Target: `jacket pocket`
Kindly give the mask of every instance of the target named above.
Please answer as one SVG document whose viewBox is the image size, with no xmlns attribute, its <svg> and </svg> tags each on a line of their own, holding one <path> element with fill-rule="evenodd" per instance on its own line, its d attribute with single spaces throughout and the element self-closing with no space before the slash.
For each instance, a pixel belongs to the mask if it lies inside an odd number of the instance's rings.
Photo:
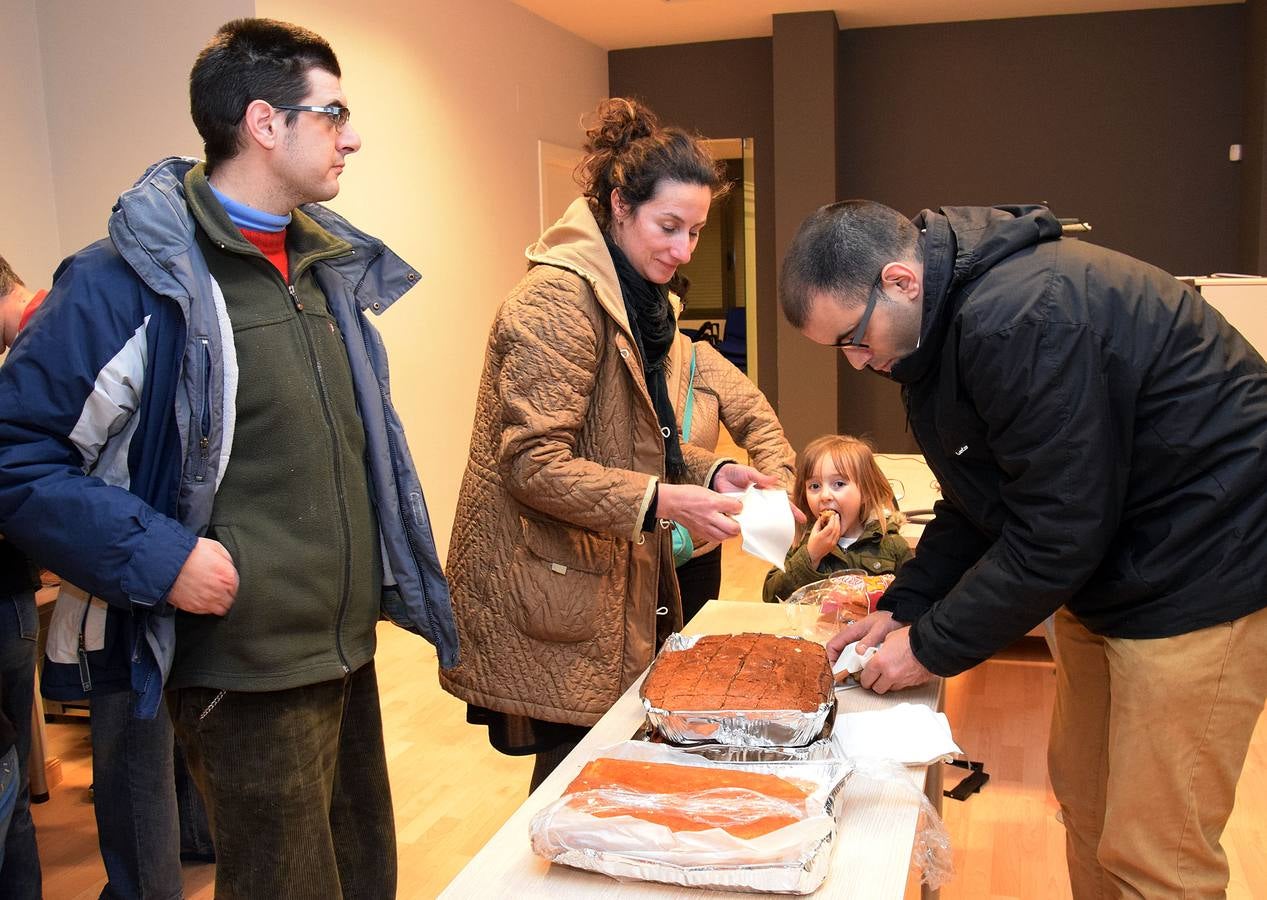
<svg viewBox="0 0 1267 900">
<path fill-rule="evenodd" d="M 555 521 L 546 521 L 520 516 L 522 540 L 516 547 L 508 575 L 510 593 L 507 614 L 520 632 L 535 639 L 563 643 L 576 643 L 595 637 L 603 603 L 609 590 L 615 547 L 613 539 Z"/>
<path fill-rule="evenodd" d="M 242 587 L 246 582 L 246 577 L 244 569 L 244 560 L 232 526 L 221 523 L 213 523 L 207 530 L 207 537 L 220 543 L 229 554 L 233 565 L 238 574 L 239 580 L 239 597 L 242 593 Z M 226 622 L 233 614 L 236 607 L 236 603 L 229 608 L 221 620 Z"/>
<path fill-rule="evenodd" d="M 870 575 L 885 574 L 892 574 L 894 571 L 894 564 L 892 559 L 876 555 L 863 554 L 859 558 L 859 563 L 858 567 L 865 571 Z"/>
<path fill-rule="evenodd" d="M 50 661 L 61 664 L 78 665 L 82 663 L 81 654 L 92 651 L 98 651 L 104 648 L 108 607 L 105 601 L 95 597 L 63 580 L 49 626 L 45 652 Z"/>
<path fill-rule="evenodd" d="M 210 436 L 212 412 L 212 366 L 210 344 L 208 336 L 200 335 L 193 340 L 196 346 L 194 353 L 197 368 L 194 374 L 194 383 L 199 393 L 191 404 L 190 452 L 193 456 L 193 470 L 195 482 L 205 480 L 209 462 Z"/>
</svg>

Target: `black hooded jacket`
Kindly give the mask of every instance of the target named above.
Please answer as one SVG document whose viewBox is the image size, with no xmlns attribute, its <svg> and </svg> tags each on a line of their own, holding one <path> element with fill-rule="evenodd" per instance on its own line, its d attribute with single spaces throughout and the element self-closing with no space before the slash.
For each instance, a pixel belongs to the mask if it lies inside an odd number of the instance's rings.
<svg viewBox="0 0 1267 900">
<path fill-rule="evenodd" d="M 912 558 L 881 602 L 899 621 L 912 622 L 911 647 L 917 659 L 935 674 L 952 675 L 981 662 L 1065 605 L 1096 634 L 1129 638 L 1166 637 L 1224 623 L 1267 606 L 1267 363 L 1198 293 L 1154 266 L 1081 241 L 1061 238 L 1060 225 L 1048 210 L 1037 206 L 925 210 L 914 222 L 923 229 L 925 291 L 920 346 L 890 372 L 902 386 L 910 425 L 944 495 Z"/>
</svg>

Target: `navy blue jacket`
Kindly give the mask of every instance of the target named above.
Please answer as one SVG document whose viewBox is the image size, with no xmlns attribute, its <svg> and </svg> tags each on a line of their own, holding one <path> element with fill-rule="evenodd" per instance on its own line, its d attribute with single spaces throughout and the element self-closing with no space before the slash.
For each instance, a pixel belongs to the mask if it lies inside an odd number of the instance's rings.
<svg viewBox="0 0 1267 900">
<path fill-rule="evenodd" d="M 118 201 L 110 220 L 110 236 L 65 260 L 44 303 L 18 338 L 0 374 L 0 532 L 71 584 L 109 604 L 103 648 L 91 655 L 91 672 L 75 672 L 81 688 L 106 689 L 128 685 L 139 694 L 138 714 L 154 715 L 174 651 L 174 622 L 164 598 L 209 519 L 217 485 L 232 453 L 235 387 L 239 376 L 224 300 L 196 246 L 194 221 L 183 198 L 183 177 L 196 160 L 169 158 L 155 165 Z M 435 643 L 442 667 L 457 664 L 457 634 L 421 488 L 388 388 L 386 351 L 364 311 L 380 313 L 418 282 L 416 273 L 381 243 L 321 206 L 303 207 L 324 229 L 354 245 L 353 255 L 316 264 L 316 276 L 346 341 L 358 408 L 367 432 L 367 472 L 384 547 L 383 615 Z"/>
</svg>

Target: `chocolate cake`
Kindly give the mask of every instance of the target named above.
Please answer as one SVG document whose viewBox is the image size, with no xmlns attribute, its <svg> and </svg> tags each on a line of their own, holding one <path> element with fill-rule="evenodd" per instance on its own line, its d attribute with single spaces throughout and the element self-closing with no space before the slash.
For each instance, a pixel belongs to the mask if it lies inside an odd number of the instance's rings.
<svg viewBox="0 0 1267 900">
<path fill-rule="evenodd" d="M 654 708 L 674 711 L 740 710 L 798 710 L 813 713 L 831 698 L 833 682 L 824 646 L 812 641 L 766 634 L 746 633 L 735 635 L 710 635 L 702 637 L 689 649 L 662 652 L 657 658 L 642 687 L 642 695 Z"/>
</svg>

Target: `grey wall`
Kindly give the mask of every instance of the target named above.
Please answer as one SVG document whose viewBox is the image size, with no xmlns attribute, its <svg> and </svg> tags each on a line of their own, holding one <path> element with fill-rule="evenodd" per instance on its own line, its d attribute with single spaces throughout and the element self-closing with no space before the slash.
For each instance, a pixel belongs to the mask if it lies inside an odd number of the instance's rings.
<svg viewBox="0 0 1267 900">
<path fill-rule="evenodd" d="M 1267 273 L 1267 194 L 1264 190 L 1267 180 L 1267 118 L 1264 111 L 1267 104 L 1267 0 L 1246 0 L 1244 96 L 1242 106 L 1244 113 L 1243 141 L 1244 145 L 1244 159 L 1241 166 L 1240 264 L 1237 271 L 1248 273 Z"/>
<path fill-rule="evenodd" d="M 841 31 L 840 188 L 844 195 L 873 198 L 910 214 L 941 205 L 1047 201 L 1058 215 L 1082 215 L 1094 225 L 1089 239 L 1184 275 L 1237 269 L 1240 165 L 1228 161 L 1228 145 L 1241 141 L 1245 6 L 1232 5 Z"/>
</svg>

